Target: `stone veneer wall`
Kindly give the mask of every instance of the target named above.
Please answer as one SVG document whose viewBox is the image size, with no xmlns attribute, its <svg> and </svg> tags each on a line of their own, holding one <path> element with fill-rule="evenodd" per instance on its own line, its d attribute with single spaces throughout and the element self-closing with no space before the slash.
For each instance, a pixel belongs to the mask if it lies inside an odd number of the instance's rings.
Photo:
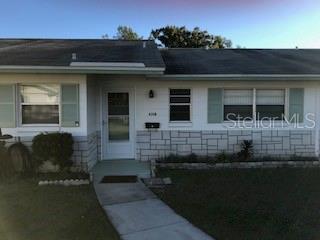
<svg viewBox="0 0 320 240">
<path fill-rule="evenodd" d="M 98 160 L 98 134 L 97 132 L 93 132 L 87 136 L 78 137 L 74 137 L 74 153 L 72 157 L 73 162 L 75 163 L 75 167 L 79 169 L 80 170 L 87 171 L 91 169 L 96 163 Z"/>
<path fill-rule="evenodd" d="M 102 151 L 101 140 L 101 131 L 97 131 L 97 160 L 99 161 L 101 158 Z"/>
<path fill-rule="evenodd" d="M 136 148 L 137 159 L 144 161 L 153 160 L 170 154 L 187 155 L 193 153 L 200 155 L 214 155 L 223 151 L 230 153 L 234 153 L 240 151 L 240 143 L 244 140 L 253 140 L 254 151 L 255 157 L 268 156 L 287 158 L 293 155 L 304 156 L 315 156 L 314 130 L 287 130 L 230 130 L 208 131 L 159 131 L 153 130 L 137 131 Z"/>
</svg>

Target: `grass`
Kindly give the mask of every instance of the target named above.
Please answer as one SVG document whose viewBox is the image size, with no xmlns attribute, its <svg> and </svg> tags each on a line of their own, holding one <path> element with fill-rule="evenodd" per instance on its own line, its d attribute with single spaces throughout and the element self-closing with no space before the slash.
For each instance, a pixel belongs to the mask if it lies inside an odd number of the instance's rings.
<svg viewBox="0 0 320 240">
<path fill-rule="evenodd" d="M 242 240 L 271 240 L 301 239 L 305 240 L 320 239 L 320 169 L 297 169 L 284 168 L 280 169 L 251 169 L 198 171 L 176 170 L 160 170 L 159 175 L 172 178 L 174 184 L 162 190 L 155 190 L 159 197 L 191 222 L 218 240 L 231 240 L 235 239 Z"/>
<path fill-rule="evenodd" d="M 37 180 L 42 177 L 38 177 L 35 179 L 17 179 L 0 183 L 0 240 L 84 240 L 91 239 L 118 240 L 119 238 L 116 232 L 105 215 L 97 200 L 92 186 L 78 186 L 74 187 L 52 186 L 47 186 L 37 187 Z M 55 179 L 52 174 L 48 179 Z"/>
</svg>

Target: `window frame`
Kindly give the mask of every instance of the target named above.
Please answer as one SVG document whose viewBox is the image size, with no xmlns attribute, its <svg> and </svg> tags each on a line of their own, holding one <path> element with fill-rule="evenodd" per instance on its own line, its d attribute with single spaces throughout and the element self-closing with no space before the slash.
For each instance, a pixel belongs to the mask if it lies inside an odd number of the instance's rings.
<svg viewBox="0 0 320 240">
<path fill-rule="evenodd" d="M 192 88 L 188 87 L 172 87 L 168 88 L 168 112 L 169 124 L 177 124 L 182 123 L 180 124 L 192 123 L 192 97 L 193 93 Z M 189 120 L 172 120 L 170 119 L 171 107 L 173 105 L 185 106 L 188 105 L 189 107 Z M 188 90 L 190 91 L 190 95 L 171 95 L 173 96 L 188 97 L 190 98 L 190 102 L 188 103 L 171 103 L 170 100 L 171 97 L 170 90 Z"/>
<path fill-rule="evenodd" d="M 244 120 L 247 122 L 251 122 L 264 121 L 262 120 L 256 119 L 257 114 L 256 93 L 257 90 L 283 90 L 284 92 L 284 116 L 287 117 L 288 115 L 288 107 L 289 109 L 288 102 L 289 92 L 289 88 L 273 87 L 256 87 L 252 88 L 223 88 L 222 98 L 223 112 L 223 117 L 224 115 L 224 105 L 225 107 L 224 100 L 224 96 L 225 90 L 251 90 L 253 91 L 252 98 L 253 96 L 252 107 L 252 112 L 253 112 L 252 116 L 252 120 Z M 233 122 L 230 120 L 224 120 L 223 118 L 223 123 L 228 123 Z M 286 120 L 284 119 L 282 120 L 273 120 L 276 122 L 283 122 Z"/>
<path fill-rule="evenodd" d="M 19 83 L 17 89 L 18 109 L 19 115 L 18 113 L 19 122 L 19 126 L 22 127 L 60 127 L 61 125 L 61 118 L 62 110 L 61 101 L 61 97 L 62 87 L 60 83 L 51 83 L 35 82 L 31 82 L 29 83 Z M 41 104 L 43 103 L 36 104 L 32 104 L 22 103 L 21 92 L 22 86 L 29 86 L 42 85 L 40 84 L 47 85 L 57 85 L 59 89 L 58 96 L 57 95 L 58 100 L 57 104 Z M 58 123 L 40 123 L 24 124 L 22 121 L 23 117 L 22 106 L 24 106 L 25 105 L 50 105 L 54 106 L 58 105 L 59 121 Z"/>
</svg>

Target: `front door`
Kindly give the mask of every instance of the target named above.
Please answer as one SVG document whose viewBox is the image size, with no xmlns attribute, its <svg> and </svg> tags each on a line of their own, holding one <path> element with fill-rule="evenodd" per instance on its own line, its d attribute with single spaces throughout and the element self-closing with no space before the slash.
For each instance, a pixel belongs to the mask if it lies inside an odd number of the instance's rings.
<svg viewBox="0 0 320 240">
<path fill-rule="evenodd" d="M 120 90 L 118 91 L 108 91 L 106 95 L 106 119 L 105 121 L 106 125 L 105 132 L 106 136 L 105 153 L 106 159 L 133 159 L 134 157 L 134 98 L 132 91 L 126 90 Z"/>
</svg>

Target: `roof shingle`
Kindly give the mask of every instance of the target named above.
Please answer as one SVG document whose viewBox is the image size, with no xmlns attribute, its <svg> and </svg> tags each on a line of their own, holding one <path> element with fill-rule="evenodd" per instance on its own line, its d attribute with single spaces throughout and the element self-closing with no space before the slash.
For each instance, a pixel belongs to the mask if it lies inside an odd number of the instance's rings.
<svg viewBox="0 0 320 240">
<path fill-rule="evenodd" d="M 71 62 L 75 62 L 72 59 L 72 53 L 76 53 L 78 62 L 113 62 L 144 63 L 146 67 L 164 67 L 163 61 L 155 43 L 152 41 L 136 41 L 93 39 L 70 39 L 66 40 L 62 39 L 0 39 L 0 65 L 27 66 L 69 66 Z M 143 47 L 143 43 L 145 43 L 145 48 Z"/>
<path fill-rule="evenodd" d="M 166 66 L 165 74 L 320 74 L 320 49 L 208 49 L 162 49 L 161 54 Z"/>
</svg>

